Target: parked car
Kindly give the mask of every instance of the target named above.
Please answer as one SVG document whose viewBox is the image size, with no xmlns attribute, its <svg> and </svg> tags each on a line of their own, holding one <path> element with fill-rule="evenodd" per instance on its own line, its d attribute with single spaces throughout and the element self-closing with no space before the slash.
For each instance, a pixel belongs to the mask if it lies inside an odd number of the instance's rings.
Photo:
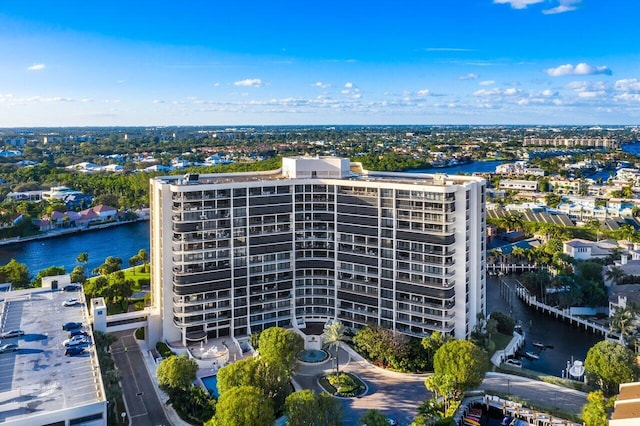
<svg viewBox="0 0 640 426">
<path fill-rule="evenodd" d="M 80 322 L 68 322 L 64 324 L 63 323 L 62 328 L 63 330 L 68 331 L 81 328 L 82 327 L 82 323 Z"/>
<path fill-rule="evenodd" d="M 85 348 L 80 346 L 70 346 L 65 349 L 65 356 L 72 356 L 79 355 L 85 352 Z"/>
<path fill-rule="evenodd" d="M 80 302 L 78 298 L 71 298 L 66 300 L 61 304 L 64 306 L 73 306 L 79 304 Z"/>
<path fill-rule="evenodd" d="M 12 343 L 10 344 L 6 344 L 2 346 L 0 346 L 0 353 L 13 352 L 15 352 L 19 350 L 19 346 L 16 344 Z"/>
<path fill-rule="evenodd" d="M 69 330 L 68 337 L 70 338 L 78 335 L 88 337 L 88 333 L 83 330 L 79 329 L 74 329 L 70 331 Z"/>
<path fill-rule="evenodd" d="M 85 336 L 80 335 L 76 335 L 64 341 L 63 343 L 64 347 L 75 346 L 87 343 L 87 340 Z"/>
<path fill-rule="evenodd" d="M 1 334 L 0 333 L 0 338 L 11 338 L 20 337 L 25 335 L 25 332 L 22 330 L 17 329 L 13 330 L 10 330 Z"/>
<path fill-rule="evenodd" d="M 77 284 L 72 284 L 65 286 L 63 289 L 63 291 L 68 292 L 77 291 L 81 289 L 82 287 L 81 285 Z"/>
</svg>

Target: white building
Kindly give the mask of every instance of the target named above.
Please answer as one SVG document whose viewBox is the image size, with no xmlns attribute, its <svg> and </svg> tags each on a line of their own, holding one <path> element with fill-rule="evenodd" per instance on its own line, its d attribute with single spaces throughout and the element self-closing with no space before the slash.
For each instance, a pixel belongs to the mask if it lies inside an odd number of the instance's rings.
<svg viewBox="0 0 640 426">
<path fill-rule="evenodd" d="M 536 181 L 523 180 L 509 179 L 501 179 L 498 187 L 502 190 L 512 190 L 532 192 L 536 192 L 538 189 L 538 182 Z"/>
<path fill-rule="evenodd" d="M 460 338 L 468 337 L 486 306 L 485 265 L 485 179 L 472 177 L 367 171 L 345 158 L 284 158 L 282 169 L 264 172 L 156 177 L 151 180 L 151 250 L 153 303 L 160 309 L 162 336 L 166 341 L 181 341 L 183 345 L 222 336 L 243 337 L 272 326 L 293 327 L 299 324 L 338 319 L 353 330 L 373 323 L 412 336 L 425 336 L 436 330 Z"/>
<path fill-rule="evenodd" d="M 0 295 L 0 310 L 2 317 L 0 332 L 21 328 L 26 333 L 23 337 L 4 339 L 2 343 L 15 343 L 20 347 L 17 351 L 0 355 L 2 359 L 0 386 L 0 425 L 75 425 L 98 426 L 107 424 L 107 404 L 95 347 L 91 344 L 85 348 L 85 355 L 65 357 L 64 340 L 68 338 L 67 332 L 61 329 L 62 324 L 71 321 L 81 322 L 93 341 L 86 305 L 67 307 L 62 305 L 64 300 L 73 297 L 84 299 L 84 294 L 80 292 L 63 292 L 58 290 L 69 283 L 69 275 L 43 278 L 43 287 L 5 292 Z"/>
</svg>

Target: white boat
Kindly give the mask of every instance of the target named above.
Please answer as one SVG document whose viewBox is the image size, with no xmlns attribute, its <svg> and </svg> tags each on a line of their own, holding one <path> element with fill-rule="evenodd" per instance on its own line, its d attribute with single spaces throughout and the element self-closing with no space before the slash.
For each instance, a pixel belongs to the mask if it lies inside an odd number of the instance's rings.
<svg viewBox="0 0 640 426">
<path fill-rule="evenodd" d="M 522 368 L 522 363 L 520 360 L 508 358 L 505 362 L 505 364 L 511 366 L 511 367 Z"/>
<path fill-rule="evenodd" d="M 527 351 L 526 353 L 525 351 L 526 356 L 530 358 L 535 360 L 539 359 L 539 355 L 535 353 Z"/>
</svg>

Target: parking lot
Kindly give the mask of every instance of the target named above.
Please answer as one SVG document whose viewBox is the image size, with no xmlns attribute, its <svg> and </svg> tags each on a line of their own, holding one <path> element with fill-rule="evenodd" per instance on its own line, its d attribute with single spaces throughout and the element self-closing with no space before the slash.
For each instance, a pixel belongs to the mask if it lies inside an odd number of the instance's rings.
<svg viewBox="0 0 640 426">
<path fill-rule="evenodd" d="M 83 322 L 84 328 L 91 337 L 88 316 L 83 302 L 72 306 L 63 306 L 63 302 L 72 297 L 83 298 L 81 291 L 72 293 L 39 289 L 33 289 L 19 292 L 3 302 L 3 312 L 0 332 L 17 329 L 24 330 L 25 336 L 3 339 L 0 344 L 18 343 L 19 351 L 0 354 L 0 394 L 7 391 L 0 403 L 11 403 L 15 410 L 0 411 L 0 423 L 9 419 L 14 419 L 35 411 L 53 411 L 104 400 L 101 389 L 97 358 L 90 338 L 84 346 L 85 352 L 76 356 L 65 356 L 64 340 L 68 339 L 68 332 L 62 330 L 62 324 L 69 321 Z"/>
</svg>

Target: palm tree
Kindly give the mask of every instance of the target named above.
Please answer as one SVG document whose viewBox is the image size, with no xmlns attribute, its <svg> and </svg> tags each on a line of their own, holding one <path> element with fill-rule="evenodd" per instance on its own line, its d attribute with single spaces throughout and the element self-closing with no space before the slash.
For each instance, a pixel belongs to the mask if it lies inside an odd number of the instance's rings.
<svg viewBox="0 0 640 426">
<path fill-rule="evenodd" d="M 618 235 L 623 239 L 628 241 L 632 241 L 636 239 L 637 233 L 635 229 L 632 225 L 628 224 L 625 224 L 621 225 L 618 231 Z"/>
<path fill-rule="evenodd" d="M 335 348 L 336 354 L 336 375 L 339 375 L 339 371 L 338 350 L 340 342 L 344 342 L 349 340 L 349 338 L 346 334 L 346 328 L 338 321 L 334 321 L 329 325 L 324 328 L 323 339 L 323 344 L 326 346 L 331 346 Z"/>
<path fill-rule="evenodd" d="M 513 246 L 511 253 L 512 256 L 519 259 L 525 256 L 525 251 L 522 247 L 518 246 Z"/>
<path fill-rule="evenodd" d="M 636 328 L 635 324 L 634 324 L 636 317 L 632 309 L 623 308 L 618 306 L 614 308 L 613 313 L 609 320 L 610 331 L 619 333 L 619 338 L 620 344 L 624 345 L 625 337 L 631 335 L 635 332 Z"/>
<path fill-rule="evenodd" d="M 608 280 L 612 281 L 613 284 L 617 285 L 620 281 L 625 275 L 624 271 L 619 267 L 615 266 L 609 269 L 605 274 L 605 276 Z"/>
</svg>

